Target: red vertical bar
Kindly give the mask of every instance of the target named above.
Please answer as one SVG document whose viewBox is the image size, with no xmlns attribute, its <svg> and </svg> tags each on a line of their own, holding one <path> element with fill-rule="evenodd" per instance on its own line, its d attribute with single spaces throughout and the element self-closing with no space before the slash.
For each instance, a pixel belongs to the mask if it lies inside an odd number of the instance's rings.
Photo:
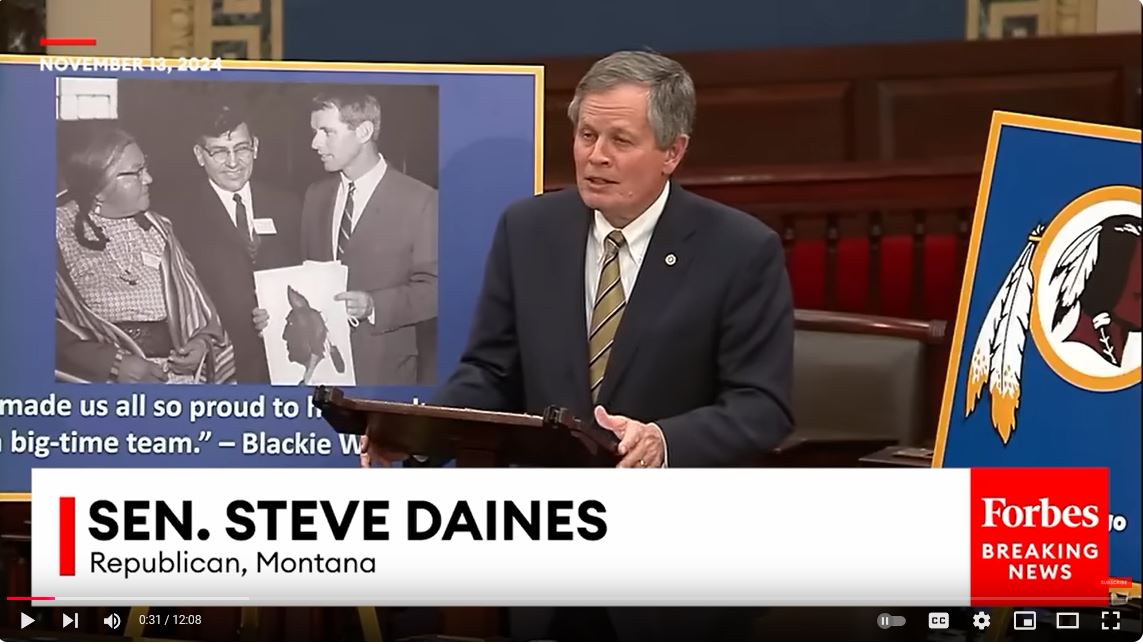
<svg viewBox="0 0 1143 644">
<path fill-rule="evenodd" d="M 75 576 L 75 497 L 59 497 L 59 576 Z"/>
</svg>

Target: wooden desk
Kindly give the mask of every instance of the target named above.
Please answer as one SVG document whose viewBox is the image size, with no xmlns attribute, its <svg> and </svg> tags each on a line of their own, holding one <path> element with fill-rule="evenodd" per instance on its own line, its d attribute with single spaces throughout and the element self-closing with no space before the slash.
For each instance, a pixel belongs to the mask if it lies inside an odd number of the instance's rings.
<svg viewBox="0 0 1143 644">
<path fill-rule="evenodd" d="M 872 450 L 897 442 L 896 438 L 881 436 L 856 436 L 846 431 L 803 430 L 799 429 L 792 433 L 784 442 L 755 464 L 761 467 L 855 467 L 862 455 L 867 454 Z"/>
<path fill-rule="evenodd" d="M 928 448 L 889 446 L 860 458 L 858 463 L 863 466 L 874 467 L 922 467 L 927 468 L 931 467 L 933 451 Z"/>
</svg>

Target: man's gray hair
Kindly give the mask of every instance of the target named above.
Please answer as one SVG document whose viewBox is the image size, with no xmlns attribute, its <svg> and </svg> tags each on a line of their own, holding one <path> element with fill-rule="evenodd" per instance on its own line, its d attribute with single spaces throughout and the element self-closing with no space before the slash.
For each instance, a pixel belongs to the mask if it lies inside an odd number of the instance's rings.
<svg viewBox="0 0 1143 644">
<path fill-rule="evenodd" d="M 568 109 L 568 115 L 574 126 L 578 124 L 580 108 L 583 98 L 588 94 L 608 90 L 618 86 L 630 84 L 641 85 L 648 88 L 648 118 L 659 149 L 666 149 L 681 135 L 689 135 L 692 129 L 696 108 L 695 88 L 691 77 L 678 62 L 654 52 L 646 51 L 622 51 L 610 55 L 596 62 L 580 81 Z"/>
</svg>

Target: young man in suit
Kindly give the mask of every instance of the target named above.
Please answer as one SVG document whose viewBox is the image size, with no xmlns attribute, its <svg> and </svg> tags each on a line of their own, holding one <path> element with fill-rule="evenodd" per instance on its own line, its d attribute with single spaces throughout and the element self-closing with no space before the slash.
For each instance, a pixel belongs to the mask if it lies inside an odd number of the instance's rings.
<svg viewBox="0 0 1143 644">
<path fill-rule="evenodd" d="M 378 139 L 382 128 L 380 106 L 375 97 L 348 88 L 342 93 L 319 96 L 313 101 L 310 124 L 314 133 L 311 145 L 331 175 L 310 185 L 305 195 L 302 220 L 302 249 L 305 259 L 323 261 L 338 260 L 348 266 L 348 289 L 336 298 L 345 301 L 349 316 L 356 321 L 351 334 L 357 385 L 418 385 L 418 328 L 429 328 L 438 315 L 437 191 L 391 166 L 379 152 Z"/>
<path fill-rule="evenodd" d="M 259 144 L 245 115 L 230 106 L 222 106 L 207 113 L 191 150 L 204 175 L 169 204 L 166 212 L 174 223 L 177 237 L 187 251 L 208 294 L 218 309 L 225 329 L 234 344 L 236 356 L 237 380 L 241 383 L 266 383 L 270 381 L 264 344 L 256 328 L 251 324 L 250 311 L 257 306 L 253 273 L 258 270 L 295 265 L 301 262 L 299 234 L 301 210 L 297 197 L 253 177 Z"/>
<path fill-rule="evenodd" d="M 678 63 L 652 52 L 620 52 L 597 62 L 580 82 L 568 111 L 574 127 L 576 187 L 515 203 L 503 214 L 495 234 L 467 348 L 451 378 L 436 391 L 433 404 L 539 414 L 548 405 L 562 406 L 612 432 L 619 439 L 620 467 L 714 467 L 746 464 L 776 445 L 792 430 L 791 393 L 794 320 L 790 289 L 779 236 L 754 217 L 689 192 L 670 179 L 686 152 L 695 110 L 694 82 Z M 750 613 L 712 609 L 647 609 L 608 610 L 512 610 L 513 637 L 569 639 L 705 639 L 743 636 Z M 363 466 L 395 456 L 368 449 L 368 440 L 362 456 Z"/>
</svg>

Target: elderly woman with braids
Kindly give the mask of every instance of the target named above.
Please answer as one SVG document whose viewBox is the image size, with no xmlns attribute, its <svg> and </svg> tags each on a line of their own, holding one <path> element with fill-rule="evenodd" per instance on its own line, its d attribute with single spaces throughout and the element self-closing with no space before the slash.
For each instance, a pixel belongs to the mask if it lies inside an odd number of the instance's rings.
<svg viewBox="0 0 1143 644">
<path fill-rule="evenodd" d="M 65 190 L 57 197 L 56 224 L 57 252 L 56 293 L 56 378 L 70 382 L 177 383 L 234 382 L 233 350 L 188 258 L 175 238 L 169 220 L 149 210 L 151 180 L 143 152 L 128 133 L 105 124 L 89 124 L 61 159 L 60 170 Z"/>
</svg>

